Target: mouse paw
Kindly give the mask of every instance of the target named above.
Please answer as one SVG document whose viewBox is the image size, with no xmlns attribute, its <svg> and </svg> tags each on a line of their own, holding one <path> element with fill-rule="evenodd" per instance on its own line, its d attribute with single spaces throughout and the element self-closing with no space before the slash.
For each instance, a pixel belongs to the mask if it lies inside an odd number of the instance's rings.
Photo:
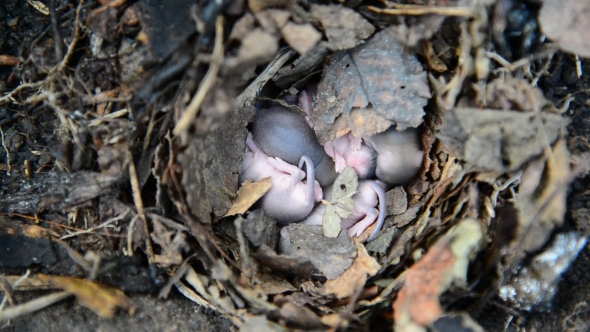
<svg viewBox="0 0 590 332">
<path fill-rule="evenodd" d="M 362 225 L 359 223 L 356 224 L 350 228 L 349 228 L 347 233 L 349 236 L 350 237 L 360 236 L 368 226 Z"/>
</svg>

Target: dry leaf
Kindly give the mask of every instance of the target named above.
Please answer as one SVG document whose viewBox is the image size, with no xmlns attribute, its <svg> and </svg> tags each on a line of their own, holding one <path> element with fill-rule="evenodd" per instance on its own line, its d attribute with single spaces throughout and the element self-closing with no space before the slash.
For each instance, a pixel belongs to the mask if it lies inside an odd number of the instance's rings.
<svg viewBox="0 0 590 332">
<path fill-rule="evenodd" d="M 316 19 L 320 21 L 328 39 L 326 47 L 331 50 L 342 50 L 352 48 L 359 44 L 376 30 L 362 15 L 352 9 L 339 5 L 311 5 L 311 15 Z"/>
<path fill-rule="evenodd" d="M 555 40 L 564 51 L 573 53 L 585 57 L 590 57 L 590 36 L 587 34 L 590 29 L 590 2 L 583 0 L 545 0 L 539 15 L 539 21 L 542 31 L 546 34 L 549 39 Z"/>
<path fill-rule="evenodd" d="M 351 214 L 354 207 L 354 201 L 352 197 L 356 192 L 358 185 L 358 177 L 355 170 L 351 167 L 346 167 L 334 182 L 331 200 L 331 204 L 328 205 L 323 217 L 322 221 L 324 236 L 334 238 L 339 235 L 341 228 L 341 219 L 348 217 Z"/>
<path fill-rule="evenodd" d="M 472 108 L 456 108 L 446 114 L 436 136 L 461 159 L 466 162 L 466 171 L 494 171 L 500 173 L 516 170 L 533 157 L 541 154 L 544 148 L 556 140 L 569 120 L 557 114 L 545 113 L 536 114 L 513 111 L 489 110 L 483 110 Z"/>
<path fill-rule="evenodd" d="M 300 54 L 304 55 L 314 48 L 317 43 L 321 40 L 322 36 L 311 24 L 296 24 L 292 22 L 288 22 L 281 30 L 282 35 L 286 42 L 296 51 Z"/>
<path fill-rule="evenodd" d="M 483 235 L 482 229 L 478 221 L 474 219 L 463 219 L 443 237 L 437 241 L 419 261 L 410 267 L 403 286 L 393 304 L 395 323 L 396 330 L 403 331 L 409 330 L 416 331 L 426 331 L 426 327 L 431 325 L 443 313 L 439 301 L 439 296 L 450 287 L 452 283 L 457 281 L 462 282 L 466 281 L 467 268 L 472 255 L 478 248 Z"/>
<path fill-rule="evenodd" d="M 75 294 L 80 304 L 92 310 L 101 317 L 105 318 L 109 318 L 113 317 L 117 308 L 126 309 L 130 315 L 133 315 L 136 309 L 135 305 L 126 297 L 122 291 L 103 285 L 83 279 L 67 277 L 53 276 L 40 276 L 41 279 L 44 279 L 52 283 L 57 287 L 69 292 Z"/>
<path fill-rule="evenodd" d="M 423 121 L 423 108 L 431 96 L 426 74 L 417 58 L 406 49 L 404 45 L 395 40 L 392 29 L 388 28 L 376 34 L 365 43 L 349 51 L 339 52 L 333 56 L 330 63 L 325 69 L 323 78 L 318 87 L 318 102 L 314 116 L 315 129 L 319 139 L 320 143 L 335 139 L 337 135 L 330 133 L 326 134 L 339 116 L 348 114 L 355 108 L 365 109 L 371 106 L 377 114 L 387 120 L 397 124 L 399 130 L 403 130 L 409 127 L 418 127 Z M 351 131 L 368 130 L 373 124 L 369 121 L 363 124 L 362 118 L 353 122 L 348 120 Z"/>
<path fill-rule="evenodd" d="M 238 214 L 243 214 L 262 197 L 267 193 L 270 189 L 272 185 L 270 176 L 259 181 L 254 183 L 249 179 L 244 182 L 241 188 L 237 191 L 237 196 L 229 210 L 224 217 L 226 217 Z"/>
<path fill-rule="evenodd" d="M 378 272 L 381 267 L 374 258 L 369 255 L 364 247 L 359 240 L 355 239 L 355 244 L 358 250 L 358 254 L 352 266 L 336 279 L 327 281 L 324 285 L 324 292 L 327 294 L 333 293 L 340 299 L 351 296 L 359 289 L 364 286 L 368 277 L 373 276 Z"/>
</svg>

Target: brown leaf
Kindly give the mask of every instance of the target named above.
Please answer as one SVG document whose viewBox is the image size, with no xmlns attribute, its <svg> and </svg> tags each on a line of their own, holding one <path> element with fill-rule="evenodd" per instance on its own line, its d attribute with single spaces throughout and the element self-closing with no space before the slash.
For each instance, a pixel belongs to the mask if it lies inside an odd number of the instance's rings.
<svg viewBox="0 0 590 332">
<path fill-rule="evenodd" d="M 590 57 L 590 35 L 587 33 L 590 29 L 590 2 L 583 0 L 570 0 L 566 1 L 558 0 L 546 0 L 539 14 L 539 22 L 542 30 L 550 39 L 555 40 L 563 51 L 574 53 L 584 57 Z"/>
<path fill-rule="evenodd" d="M 43 276 L 44 279 L 52 283 L 57 287 L 69 292 L 75 294 L 80 304 L 92 310 L 98 315 L 104 318 L 109 318 L 113 317 L 117 308 L 126 309 L 130 315 L 134 314 L 136 308 L 134 304 L 126 297 L 122 291 L 103 285 L 83 279 L 67 277 L 53 276 Z"/>
<path fill-rule="evenodd" d="M 339 116 L 351 114 L 352 109 L 366 109 L 371 105 L 378 116 L 397 125 L 399 130 L 420 125 L 423 121 L 423 109 L 431 95 L 426 74 L 415 56 L 407 51 L 404 45 L 395 40 L 392 30 L 388 28 L 376 34 L 365 43 L 349 51 L 339 52 L 333 56 L 318 87 L 318 102 L 314 116 L 315 129 L 321 143 L 337 138 L 336 132 L 325 133 Z M 365 116 L 357 117 L 353 123 L 347 123 L 355 135 L 361 131 L 373 130 L 374 121 L 366 121 Z M 345 128 L 341 125 L 337 132 L 342 132 Z"/>
<path fill-rule="evenodd" d="M 296 24 L 292 22 L 288 22 L 281 30 L 282 35 L 286 42 L 296 51 L 300 54 L 304 55 L 314 48 L 317 43 L 321 40 L 322 36 L 311 24 Z"/>
<path fill-rule="evenodd" d="M 311 5 L 311 13 L 313 17 L 321 22 L 328 40 L 326 47 L 331 50 L 342 50 L 352 48 L 359 44 L 376 30 L 364 17 L 357 12 L 349 8 L 344 7 L 340 5 Z"/>
<path fill-rule="evenodd" d="M 463 219 L 443 237 L 439 239 L 419 261 L 410 267 L 407 273 L 404 286 L 399 292 L 393 304 L 395 323 L 396 330 L 404 331 L 409 330 L 419 330 L 432 324 L 443 313 L 439 301 L 439 296 L 449 288 L 452 283 L 457 281 L 465 282 L 469 262 L 472 255 L 478 248 L 483 235 L 481 227 L 478 221 L 474 219 Z"/>
<path fill-rule="evenodd" d="M 226 217 L 238 214 L 243 214 L 257 201 L 267 193 L 270 189 L 272 185 L 270 176 L 259 181 L 254 183 L 249 179 L 244 182 L 242 186 L 237 193 L 237 197 L 234 201 L 228 212 L 223 216 Z"/>
<path fill-rule="evenodd" d="M 546 145 L 555 141 L 569 120 L 557 114 L 545 113 L 536 114 L 513 111 L 489 110 L 483 110 L 472 108 L 456 108 L 445 115 L 441 126 L 436 136 L 461 159 L 466 162 L 466 170 L 471 171 L 494 171 L 500 173 L 519 169 L 523 164 L 542 152 Z"/>
<path fill-rule="evenodd" d="M 336 279 L 327 281 L 324 286 L 324 290 L 326 294 L 333 293 L 340 299 L 351 296 L 359 289 L 365 285 L 368 276 L 373 276 L 378 272 L 381 267 L 374 258 L 371 257 L 367 252 L 364 246 L 362 246 L 359 240 L 355 239 L 355 244 L 358 250 L 358 254 L 352 266 Z"/>
</svg>

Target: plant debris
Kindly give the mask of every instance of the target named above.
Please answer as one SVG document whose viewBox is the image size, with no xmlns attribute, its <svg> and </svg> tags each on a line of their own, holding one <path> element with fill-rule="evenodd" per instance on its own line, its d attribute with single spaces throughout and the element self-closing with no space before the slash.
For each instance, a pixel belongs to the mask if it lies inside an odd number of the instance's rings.
<svg viewBox="0 0 590 332">
<path fill-rule="evenodd" d="M 186 0 L 8 1 L 0 6 L 0 290 L 6 299 L 0 304 L 0 319 L 23 331 L 34 311 L 51 309 L 73 293 L 91 315 L 112 319 L 101 321 L 109 330 L 120 331 L 118 308 L 133 314 L 136 306 L 123 292 L 179 301 L 172 293 L 179 293 L 198 309 L 189 314 L 226 318 L 223 328 L 214 324 L 205 328 L 225 329 L 230 323 L 243 330 L 413 330 L 453 331 L 580 329 L 588 292 L 589 66 L 585 3 L 546 1 L 365 2 Z M 286 109 L 320 144 L 347 137 L 345 150 L 358 157 L 335 179 L 317 185 L 307 218 L 281 227 L 260 198 L 272 192 L 270 179 L 239 184 L 248 134 L 259 122 L 261 109 Z M 384 152 L 370 139 L 375 133 L 415 132 L 413 153 L 422 163 L 416 162 L 414 177 L 403 183 L 379 183 Z M 335 175 L 335 162 L 327 158 L 300 173 L 299 182 L 315 185 L 327 167 Z M 379 206 L 355 198 L 367 193 L 358 188 L 372 182 L 383 189 Z M 342 221 L 356 211 L 366 211 L 352 235 L 342 232 Z M 418 159 L 403 154 L 406 135 L 400 135 L 400 155 L 387 168 L 396 169 L 398 161 Z M 296 195 L 278 202 L 277 210 L 295 206 Z M 24 290 L 58 291 L 45 296 L 23 295 Z M 376 214 L 384 221 L 379 232 L 375 222 L 360 233 Z M 168 329 L 181 329 L 177 322 L 163 320 Z M 316 145 L 317 156 L 327 149 Z"/>
</svg>

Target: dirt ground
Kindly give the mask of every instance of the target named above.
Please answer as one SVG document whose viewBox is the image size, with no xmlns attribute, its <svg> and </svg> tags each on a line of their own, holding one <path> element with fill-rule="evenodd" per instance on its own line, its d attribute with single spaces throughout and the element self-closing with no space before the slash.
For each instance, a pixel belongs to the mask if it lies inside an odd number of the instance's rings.
<svg viewBox="0 0 590 332">
<path fill-rule="evenodd" d="M 551 44 L 540 31 L 541 1 L 488 1 L 477 6 L 465 1 L 403 1 L 401 5 L 390 2 L 236 1 L 85 0 L 5 0 L 0 6 L 0 246 L 0 288 L 5 299 L 0 310 L 47 296 L 57 288 L 77 294 L 32 313 L 0 321 L 2 331 L 223 331 L 234 329 L 392 330 L 418 326 L 434 331 L 511 331 L 587 330 L 590 319 L 590 255 L 585 240 L 590 234 L 590 177 L 583 167 L 590 152 L 590 61 L 563 50 L 563 43 Z M 297 226 L 289 226 L 293 247 L 304 246 L 304 254 L 285 258 L 273 250 L 284 237 L 271 218 L 253 205 L 269 188 L 237 186 L 247 134 L 257 109 L 271 102 L 301 113 L 286 96 L 316 84 L 318 96 L 344 95 L 358 103 L 360 86 L 330 78 L 348 72 L 351 63 L 365 83 L 400 85 L 399 109 L 383 111 L 370 93 L 366 104 L 335 109 L 353 103 L 320 99 L 313 119 L 317 138 L 323 144 L 349 132 L 367 137 L 396 124 L 399 128 L 418 127 L 427 164 L 412 181 L 388 190 L 388 216 L 379 238 L 365 245 L 350 240 L 337 226 L 340 237 L 296 242 Z M 563 274 L 534 278 L 546 288 L 559 281 L 546 299 L 501 299 L 500 287 L 517 285 L 515 275 L 526 272 L 562 234 L 569 234 L 583 246 L 563 253 Z M 504 145 L 500 156 L 484 141 L 481 155 L 469 155 L 461 120 L 452 110 L 500 110 L 512 119 L 532 113 L 527 125 L 540 120 L 547 132 L 530 134 L 519 124 L 474 132 L 499 136 Z M 422 318 L 411 312 L 422 305 L 412 301 L 411 285 L 419 285 L 419 271 L 431 271 L 435 308 L 428 306 Z M 378 61 L 362 63 L 363 47 L 386 47 L 391 36 L 404 40 Z M 453 234 L 466 219 L 481 221 L 482 231 Z M 398 68 L 405 83 L 391 83 L 382 73 L 385 66 Z M 457 239 L 471 251 L 444 259 Z M 439 15 L 406 14 L 417 9 L 415 4 Z M 404 15 L 380 12 L 373 7 L 403 10 Z M 515 191 L 533 203 L 515 204 Z M 28 272 L 32 281 L 15 281 Z M 430 255 L 438 249 L 440 253 L 428 266 Z M 359 237 L 366 240 L 374 228 L 370 228 Z M 464 275 L 449 277 L 448 271 L 460 271 Z M 398 212 L 392 202 L 405 201 Z M 531 177 L 535 187 L 526 192 Z M 564 127 L 562 115 L 571 119 Z"/>
</svg>

